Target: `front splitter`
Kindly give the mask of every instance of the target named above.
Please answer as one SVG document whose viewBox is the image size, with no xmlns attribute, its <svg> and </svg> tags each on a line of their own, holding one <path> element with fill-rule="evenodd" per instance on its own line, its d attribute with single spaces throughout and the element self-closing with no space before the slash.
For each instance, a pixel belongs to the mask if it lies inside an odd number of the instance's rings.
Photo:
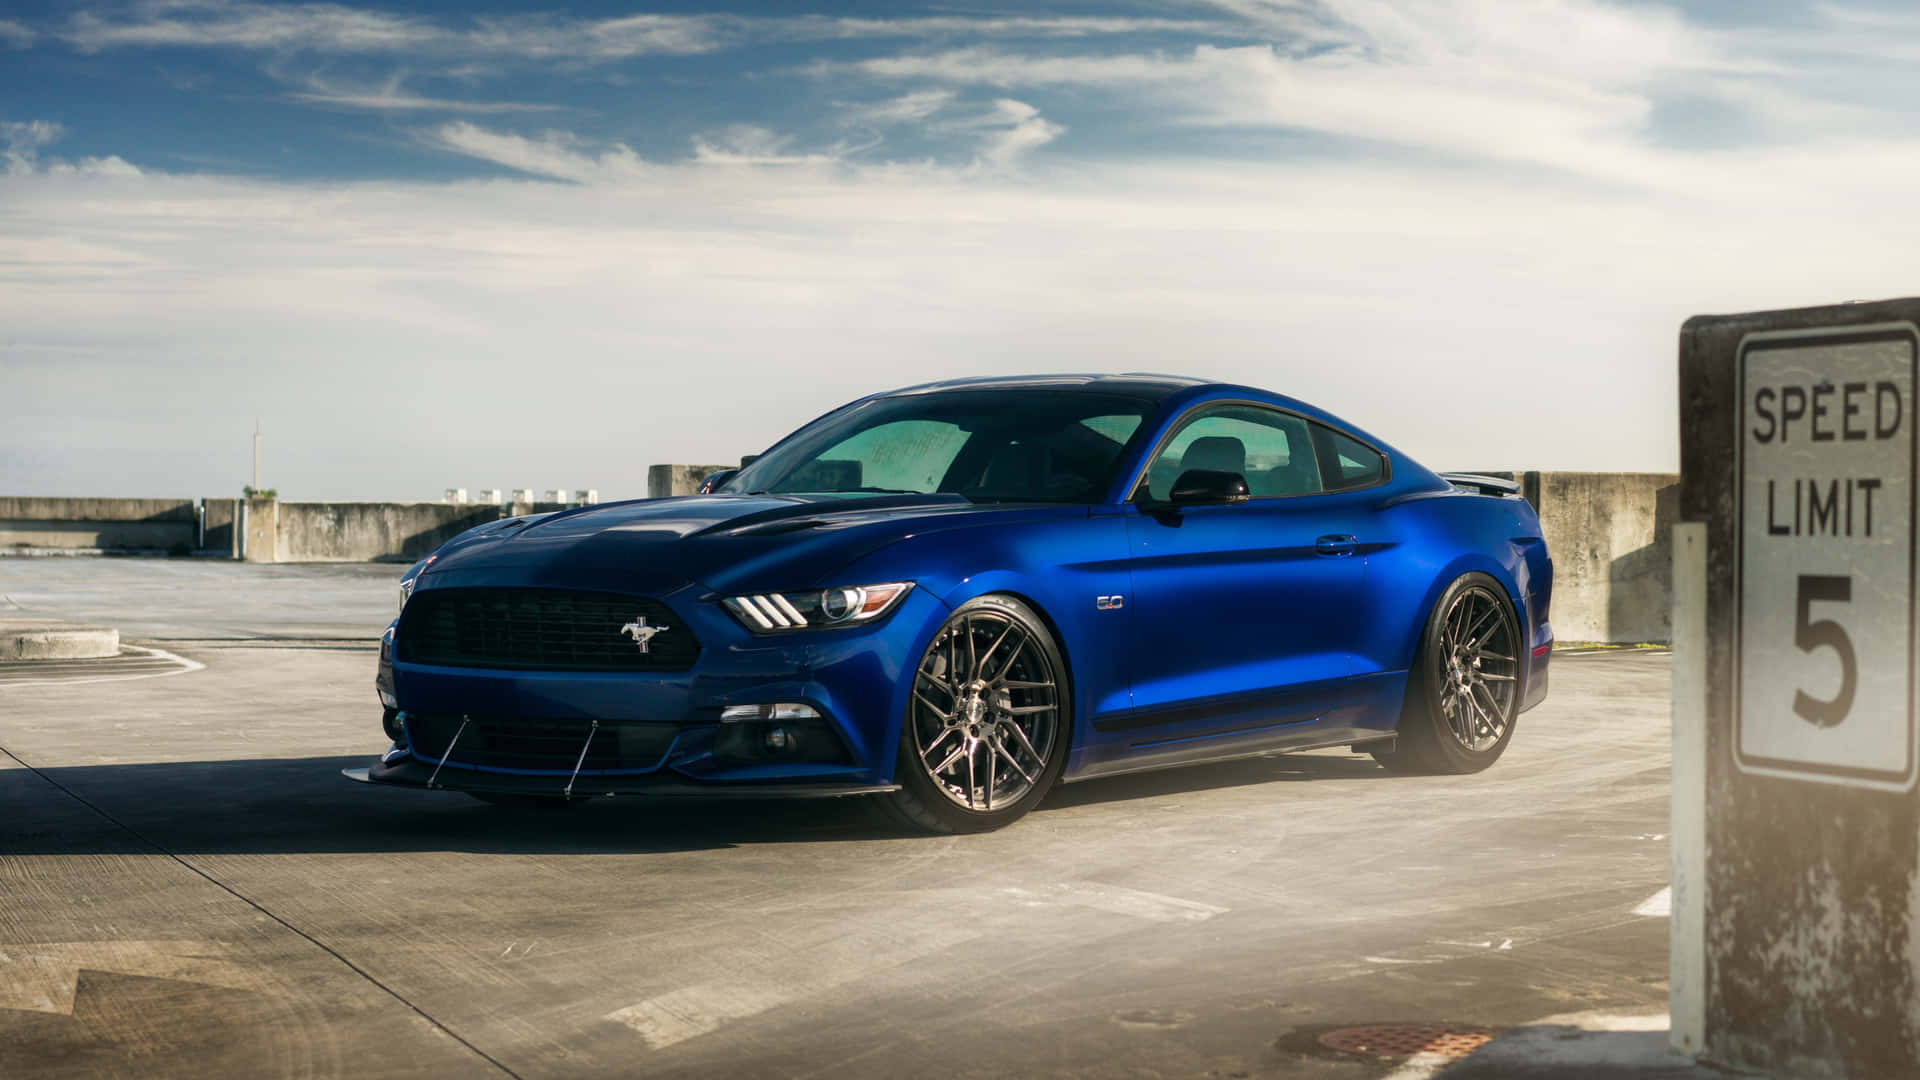
<svg viewBox="0 0 1920 1080">
<path fill-rule="evenodd" d="M 727 799 L 820 798 L 881 794 L 900 790 L 899 784 L 827 782 L 816 783 L 762 782 L 704 783 L 656 774 L 621 777 L 583 775 L 571 780 L 563 777 L 481 773 L 469 770 L 441 770 L 437 779 L 427 765 L 409 760 L 390 764 L 377 763 L 367 768 L 342 769 L 342 775 L 355 782 L 422 789 L 465 791 L 575 798 L 616 796 L 641 797 Z"/>
</svg>

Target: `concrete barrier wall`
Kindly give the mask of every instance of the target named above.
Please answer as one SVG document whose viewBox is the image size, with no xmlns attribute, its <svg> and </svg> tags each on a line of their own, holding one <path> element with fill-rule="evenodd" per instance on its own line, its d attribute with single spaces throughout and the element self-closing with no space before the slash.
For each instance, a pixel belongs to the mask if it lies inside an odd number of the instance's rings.
<svg viewBox="0 0 1920 1080">
<path fill-rule="evenodd" d="M 1678 474 L 1530 472 L 1519 475 L 1525 495 L 1537 510 L 1555 569 L 1551 619 L 1558 640 L 1614 643 L 1665 642 L 1671 640 L 1671 532 L 1678 513 Z"/>
<path fill-rule="evenodd" d="M 413 561 L 465 529 L 507 516 L 561 509 L 548 504 L 304 503 L 208 498 L 200 508 L 191 500 L 0 498 L 0 550 L 44 549 L 184 551 L 197 545 L 210 552 L 234 553 L 235 532 L 244 516 L 246 558 L 252 561 Z M 1556 568 L 1552 620 L 1559 640 L 1622 643 L 1670 640 L 1670 532 L 1677 515 L 1678 476 L 1670 474 L 1511 472 L 1539 513 Z M 663 494 L 689 494 L 716 466 L 669 465 L 650 469 L 650 486 Z M 200 514 L 204 512 L 204 540 L 199 540 Z"/>
<path fill-rule="evenodd" d="M 155 499 L 22 497 L 0 497 L 0 550 L 118 550 L 186 552 L 197 546 L 198 510 L 194 500 Z"/>
<path fill-rule="evenodd" d="M 533 507 L 432 503 L 280 503 L 278 507 L 273 561 L 289 562 L 370 561 L 415 561 L 464 530 L 506 517 L 517 509 L 525 513 Z"/>
</svg>

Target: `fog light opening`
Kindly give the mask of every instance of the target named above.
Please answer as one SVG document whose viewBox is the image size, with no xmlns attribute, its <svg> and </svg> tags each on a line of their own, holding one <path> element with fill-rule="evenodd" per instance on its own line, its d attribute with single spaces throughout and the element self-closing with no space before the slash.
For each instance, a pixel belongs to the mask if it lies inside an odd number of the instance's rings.
<svg viewBox="0 0 1920 1080">
<path fill-rule="evenodd" d="M 846 748 L 833 725 L 814 707 L 795 703 L 731 707 L 714 736 L 713 755 L 717 761 L 727 765 L 801 764 L 848 764 L 849 760 Z"/>
<path fill-rule="evenodd" d="M 404 728 L 405 720 L 405 715 L 395 708 L 389 707 L 383 711 L 382 725 L 385 732 L 392 741 L 397 744 L 404 744 L 405 740 Z"/>
<path fill-rule="evenodd" d="M 774 704 L 726 706 L 722 711 L 720 720 L 724 723 L 746 722 L 768 720 L 797 720 L 820 719 L 820 713 L 811 706 L 803 703 L 772 703 Z"/>
</svg>

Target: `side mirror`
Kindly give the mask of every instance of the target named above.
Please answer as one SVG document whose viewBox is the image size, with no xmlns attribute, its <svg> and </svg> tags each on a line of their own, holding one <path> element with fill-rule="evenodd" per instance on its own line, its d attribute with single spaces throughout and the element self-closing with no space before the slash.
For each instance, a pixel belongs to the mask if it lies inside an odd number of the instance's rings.
<svg viewBox="0 0 1920 1080">
<path fill-rule="evenodd" d="M 1248 501 L 1250 492 L 1244 477 L 1236 472 L 1196 469 L 1180 473 L 1170 492 L 1165 504 L 1173 507 L 1217 505 L 1238 505 Z"/>
<path fill-rule="evenodd" d="M 697 489 L 696 494 L 710 494 L 716 492 L 736 475 L 741 470 L 737 469 L 726 469 L 708 475 Z"/>
</svg>

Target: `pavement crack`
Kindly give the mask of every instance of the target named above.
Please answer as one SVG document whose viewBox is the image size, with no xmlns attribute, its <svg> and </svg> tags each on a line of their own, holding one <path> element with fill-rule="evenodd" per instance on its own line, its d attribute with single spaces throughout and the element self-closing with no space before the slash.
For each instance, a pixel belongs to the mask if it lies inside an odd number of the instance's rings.
<svg viewBox="0 0 1920 1080">
<path fill-rule="evenodd" d="M 374 975 L 316 937 L 121 820 L 108 811 L 18 756 L 4 746 L 0 746 L 0 753 L 36 777 L 80 804 L 132 838 L 216 887 L 331 957 L 365 981 L 385 993 L 420 1017 L 431 1026 L 506 1076 L 518 1080 L 523 1080 L 514 1070 L 456 1032 Z"/>
</svg>

